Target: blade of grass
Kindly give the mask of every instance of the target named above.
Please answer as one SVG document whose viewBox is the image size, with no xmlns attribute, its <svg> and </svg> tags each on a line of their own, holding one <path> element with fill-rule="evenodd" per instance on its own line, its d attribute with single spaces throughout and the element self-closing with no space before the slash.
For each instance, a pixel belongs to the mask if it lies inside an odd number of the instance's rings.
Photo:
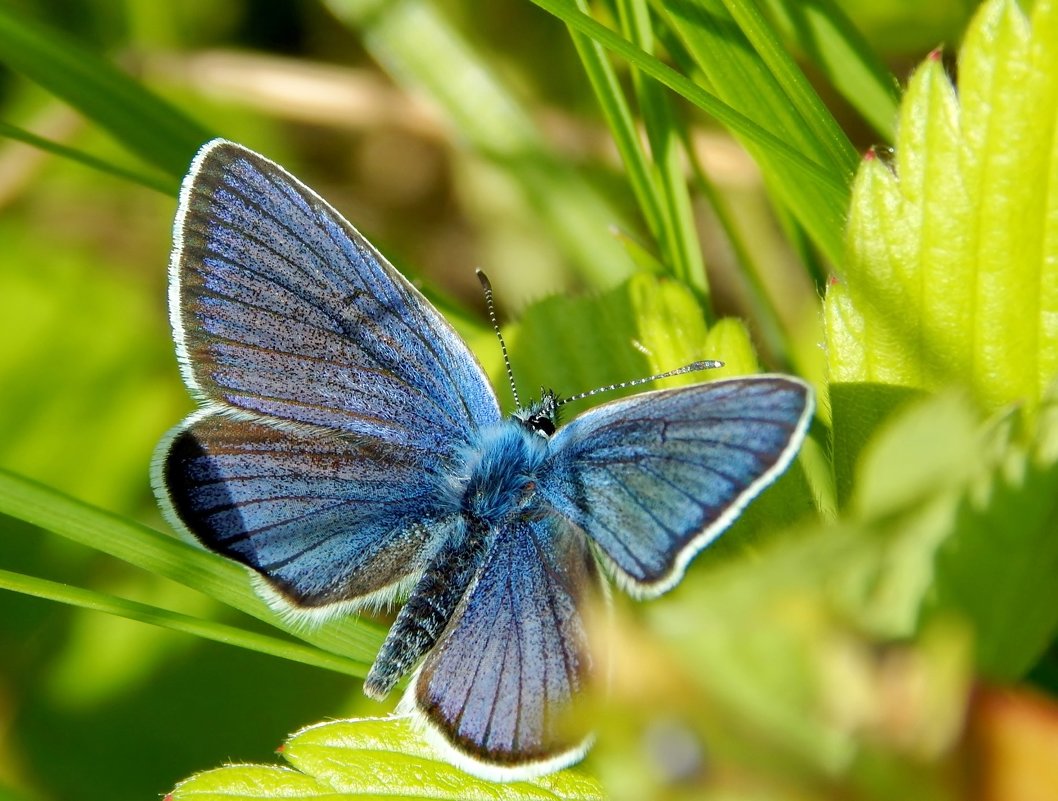
<svg viewBox="0 0 1058 801">
<path fill-rule="evenodd" d="M 364 662 L 352 660 L 315 648 L 216 622 L 200 619 L 154 606 L 48 580 L 0 569 L 0 589 L 16 592 L 88 610 L 110 614 L 273 656 L 361 678 L 366 675 Z"/>
<path fill-rule="evenodd" d="M 858 155 L 848 138 L 783 45 L 779 37 L 761 13 L 754 0 L 722 0 L 731 17 L 737 24 L 784 95 L 786 106 L 796 113 L 822 163 L 834 164 L 851 175 L 858 163 Z M 768 109 L 774 115 L 777 109 Z"/>
<path fill-rule="evenodd" d="M 428 96 L 473 149 L 514 177 L 523 196 L 560 244 L 562 251 L 572 257 L 581 276 L 597 285 L 613 285 L 633 272 L 635 267 L 618 243 L 609 235 L 609 227 L 623 216 L 573 168 L 555 159 L 531 118 L 499 77 L 500 73 L 441 14 L 434 3 L 411 0 L 390 4 L 375 0 L 326 0 L 326 5 L 337 19 L 361 32 L 365 46 L 398 82 L 408 89 Z"/>
<path fill-rule="evenodd" d="M 779 201 L 790 209 L 831 263 L 839 263 L 843 249 L 842 233 L 849 195 L 849 187 L 857 156 L 847 139 L 757 11 L 735 0 L 699 0 L 692 2 L 671 0 L 654 4 L 664 22 L 677 34 L 717 95 L 755 123 L 827 171 L 830 183 L 841 186 L 837 193 L 818 181 L 805 181 L 804 176 L 782 152 L 751 137 L 741 128 L 730 129 L 758 162 L 767 183 Z"/>
<path fill-rule="evenodd" d="M 195 589 L 223 603 L 284 630 L 323 649 L 364 663 L 366 669 L 382 641 L 382 633 L 379 627 L 362 619 L 353 618 L 331 621 L 311 630 L 282 620 L 252 591 L 246 570 L 232 562 L 142 525 L 91 506 L 30 480 L 0 469 L 0 512 Z"/>
<path fill-rule="evenodd" d="M 112 135 L 137 155 L 172 176 L 182 176 L 199 146 L 212 137 L 210 131 L 98 56 L 86 50 L 63 34 L 0 5 L 0 60 L 73 106 Z"/>
<path fill-rule="evenodd" d="M 851 21 L 832 0 L 764 0 L 773 18 L 842 96 L 889 145 L 893 141 L 900 94 L 899 84 Z"/>
<path fill-rule="evenodd" d="M 44 138 L 6 122 L 0 120 L 0 136 L 23 142 L 44 151 L 52 153 L 77 162 L 97 171 L 129 180 L 140 185 L 160 192 L 169 196 L 175 195 L 179 187 L 179 181 L 135 171 L 108 162 L 84 152 Z"/>
<path fill-rule="evenodd" d="M 624 165 L 628 180 L 648 228 L 655 241 L 659 242 L 662 235 L 661 211 L 655 183 L 655 176 L 639 135 L 634 118 L 614 70 L 602 46 L 573 28 L 569 28 L 571 39 L 578 53 Z M 576 0 L 580 10 L 586 13 L 588 8 L 586 0 Z"/>
<path fill-rule="evenodd" d="M 668 259 L 675 274 L 702 295 L 707 314 L 711 313 L 705 268 L 695 226 L 685 172 L 679 124 L 666 96 L 655 81 L 647 80 L 639 70 L 633 70 L 633 81 L 656 170 L 662 213 L 663 246 L 668 252 Z M 654 39 L 649 10 L 645 0 L 617 0 L 619 19 L 625 36 L 645 52 L 653 53 Z"/>
<path fill-rule="evenodd" d="M 851 174 L 822 164 L 801 152 L 730 105 L 587 15 L 582 13 L 561 0 L 531 0 L 537 5 L 563 21 L 569 26 L 593 39 L 612 52 L 622 57 L 645 73 L 693 103 L 747 142 L 781 162 L 786 163 L 804 185 L 812 187 L 819 203 L 844 210 L 848 196 Z M 840 225 L 833 234 L 840 245 Z"/>
</svg>

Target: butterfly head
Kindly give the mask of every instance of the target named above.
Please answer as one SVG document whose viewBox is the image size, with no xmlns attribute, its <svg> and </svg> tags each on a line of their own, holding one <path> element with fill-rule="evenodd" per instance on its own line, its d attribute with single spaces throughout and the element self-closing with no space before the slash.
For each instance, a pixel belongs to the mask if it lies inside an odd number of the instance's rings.
<svg viewBox="0 0 1058 801">
<path fill-rule="evenodd" d="M 562 404 L 554 390 L 542 390 L 540 399 L 531 403 L 524 407 L 519 407 L 511 416 L 527 429 L 547 439 L 555 433 L 558 423 L 558 408 Z"/>
</svg>

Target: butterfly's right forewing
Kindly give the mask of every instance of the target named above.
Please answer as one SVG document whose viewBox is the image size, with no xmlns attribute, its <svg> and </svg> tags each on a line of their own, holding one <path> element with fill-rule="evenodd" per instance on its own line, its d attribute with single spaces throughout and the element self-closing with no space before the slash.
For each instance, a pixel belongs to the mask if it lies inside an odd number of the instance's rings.
<svg viewBox="0 0 1058 801">
<path fill-rule="evenodd" d="M 475 428 L 500 419 L 498 405 L 482 369 L 453 329 L 385 259 L 325 201 L 279 166 L 234 143 L 219 140 L 204 146 L 185 181 L 176 226 L 171 281 L 171 314 L 186 379 L 202 400 L 285 421 L 309 424 L 440 453 L 470 438 Z"/>
<path fill-rule="evenodd" d="M 169 518 L 209 548 L 244 563 L 264 576 L 285 609 L 328 609 L 390 596 L 395 586 L 414 577 L 450 530 L 444 521 L 446 476 L 480 428 L 500 420 L 497 401 L 480 366 L 447 321 L 348 223 L 322 199 L 279 166 L 235 143 L 217 140 L 200 150 L 184 183 L 175 228 L 170 280 L 170 311 L 185 382 L 204 406 L 160 443 L 152 483 Z"/>
</svg>

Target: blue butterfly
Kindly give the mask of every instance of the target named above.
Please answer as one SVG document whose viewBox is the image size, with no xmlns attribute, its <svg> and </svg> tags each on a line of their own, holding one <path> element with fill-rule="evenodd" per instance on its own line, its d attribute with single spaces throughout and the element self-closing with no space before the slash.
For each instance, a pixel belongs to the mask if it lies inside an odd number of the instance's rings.
<svg viewBox="0 0 1058 801">
<path fill-rule="evenodd" d="M 171 319 L 183 378 L 200 407 L 162 440 L 156 453 L 152 483 L 172 524 L 206 547 L 257 571 L 259 590 L 276 609 L 301 618 L 323 618 L 407 597 L 366 679 L 365 692 L 379 699 L 415 668 L 405 701 L 449 758 L 476 774 L 507 780 L 537 775 L 571 764 L 585 754 L 589 739 L 564 725 L 565 713 L 594 671 L 586 637 L 588 605 L 603 593 L 600 562 L 635 596 L 656 596 L 678 583 L 690 559 L 733 521 L 744 506 L 787 467 L 802 442 L 813 408 L 811 388 L 795 378 L 763 375 L 650 392 L 600 405 L 558 428 L 559 399 L 551 393 L 505 417 L 482 368 L 451 326 L 337 211 L 281 167 L 240 145 L 215 139 L 199 151 L 181 188 L 170 274 Z"/>
</svg>

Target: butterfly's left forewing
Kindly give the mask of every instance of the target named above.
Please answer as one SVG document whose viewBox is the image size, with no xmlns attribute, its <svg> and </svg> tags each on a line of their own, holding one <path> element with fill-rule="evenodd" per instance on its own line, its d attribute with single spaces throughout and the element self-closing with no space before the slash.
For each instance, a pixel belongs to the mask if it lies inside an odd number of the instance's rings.
<svg viewBox="0 0 1058 801">
<path fill-rule="evenodd" d="M 586 640 L 591 606 L 600 599 L 600 579 L 583 534 L 558 516 L 545 513 L 496 532 L 478 576 L 434 649 L 428 654 L 409 692 L 429 727 L 452 758 L 476 773 L 506 780 L 537 775 L 568 765 L 581 757 L 587 746 L 586 732 L 578 730 L 570 711 L 575 695 L 584 689 L 592 672 L 592 656 Z"/>
<path fill-rule="evenodd" d="M 626 587 L 640 595 L 657 595 L 677 583 L 690 559 L 732 523 L 744 506 L 787 467 L 803 440 L 813 409 L 812 390 L 800 380 L 783 376 L 752 376 L 636 395 L 595 407 L 559 430 L 551 441 L 552 454 L 538 486 L 541 498 L 580 527 L 596 542 Z"/>
</svg>

